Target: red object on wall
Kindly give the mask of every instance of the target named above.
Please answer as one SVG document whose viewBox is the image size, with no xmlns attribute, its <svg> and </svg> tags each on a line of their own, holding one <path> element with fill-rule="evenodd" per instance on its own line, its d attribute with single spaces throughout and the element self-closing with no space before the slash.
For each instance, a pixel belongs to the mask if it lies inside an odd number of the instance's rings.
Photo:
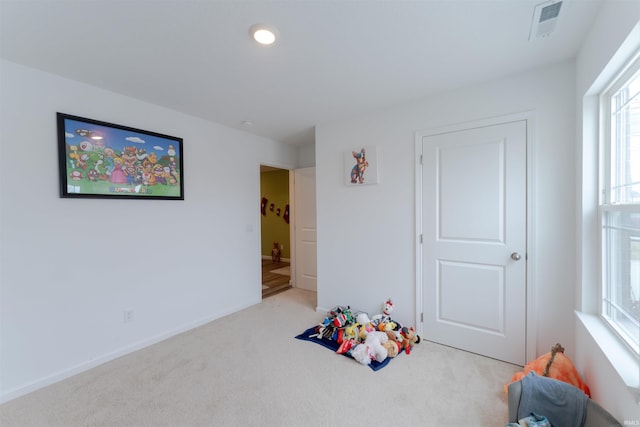
<svg viewBox="0 0 640 427">
<path fill-rule="evenodd" d="M 267 198 L 263 197 L 261 201 L 261 211 L 262 215 L 266 215 L 266 206 L 268 201 Z"/>
</svg>

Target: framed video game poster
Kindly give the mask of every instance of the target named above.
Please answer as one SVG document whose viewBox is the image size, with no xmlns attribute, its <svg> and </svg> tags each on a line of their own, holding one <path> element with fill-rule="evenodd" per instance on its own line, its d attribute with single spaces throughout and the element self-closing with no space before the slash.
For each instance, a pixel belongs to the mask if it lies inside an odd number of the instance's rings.
<svg viewBox="0 0 640 427">
<path fill-rule="evenodd" d="M 58 146 L 60 178 L 60 196 L 64 198 L 121 198 L 144 199 L 184 200 L 183 157 L 183 139 L 152 132 L 57 112 Z"/>
</svg>

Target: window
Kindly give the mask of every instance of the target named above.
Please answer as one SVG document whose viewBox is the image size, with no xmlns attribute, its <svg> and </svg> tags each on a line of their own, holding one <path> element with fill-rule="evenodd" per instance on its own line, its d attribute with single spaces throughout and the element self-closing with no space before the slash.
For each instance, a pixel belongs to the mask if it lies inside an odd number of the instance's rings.
<svg viewBox="0 0 640 427">
<path fill-rule="evenodd" d="M 640 59 L 636 59 L 626 72 L 619 76 L 602 96 L 601 101 L 603 131 L 601 157 L 601 179 L 602 188 L 600 204 L 600 218 L 602 226 L 602 302 L 601 315 L 630 347 L 638 354 L 640 337 Z"/>
</svg>

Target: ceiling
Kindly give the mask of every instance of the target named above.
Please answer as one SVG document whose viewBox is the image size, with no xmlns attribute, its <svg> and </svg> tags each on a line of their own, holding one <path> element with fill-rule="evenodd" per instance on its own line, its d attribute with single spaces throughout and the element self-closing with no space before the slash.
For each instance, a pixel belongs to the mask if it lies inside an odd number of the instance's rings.
<svg viewBox="0 0 640 427">
<path fill-rule="evenodd" d="M 535 6 L 544 0 L 205 0 L 0 0 L 0 57 L 9 60 L 289 144 L 301 145 L 314 142 L 314 126 L 399 104 L 574 57 L 601 4 L 601 0 L 564 0 L 555 31 L 547 38 L 528 41 Z M 276 27 L 280 36 L 274 46 L 260 46 L 249 37 L 249 27 L 260 22 Z"/>
</svg>

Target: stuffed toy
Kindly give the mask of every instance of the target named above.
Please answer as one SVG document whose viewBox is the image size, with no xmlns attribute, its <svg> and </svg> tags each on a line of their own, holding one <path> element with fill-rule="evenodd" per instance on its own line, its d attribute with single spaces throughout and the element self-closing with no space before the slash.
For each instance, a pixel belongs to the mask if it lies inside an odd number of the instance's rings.
<svg viewBox="0 0 640 427">
<path fill-rule="evenodd" d="M 366 338 L 370 332 L 374 332 L 375 328 L 372 323 L 368 323 L 364 324 L 361 324 L 360 328 L 359 329 L 359 340 L 364 342 Z"/>
<path fill-rule="evenodd" d="M 405 350 L 406 354 L 409 355 L 413 346 L 420 342 L 420 338 L 415 332 L 415 327 L 403 327 L 400 332 L 402 337 L 402 341 L 401 348 Z"/>
<path fill-rule="evenodd" d="M 362 364 L 367 365 L 371 363 L 371 360 L 375 360 L 381 362 L 387 358 L 388 354 L 388 350 L 382 345 L 389 340 L 385 332 L 373 331 L 368 333 L 364 342 L 358 345 L 351 350 L 351 356 L 356 360 Z"/>
<path fill-rule="evenodd" d="M 343 341 L 344 340 L 356 340 L 358 339 L 359 331 L 359 326 L 361 326 L 357 323 L 353 323 L 349 325 L 347 325 L 344 329 Z"/>
<path fill-rule="evenodd" d="M 327 317 L 331 319 L 335 318 L 338 314 L 344 313 L 351 310 L 349 306 L 335 306 L 327 313 Z"/>
<path fill-rule="evenodd" d="M 338 336 L 338 328 L 336 328 L 334 324 L 329 324 L 321 333 L 321 337 L 322 339 L 333 340 L 337 340 Z"/>
<path fill-rule="evenodd" d="M 387 349 L 382 345 L 387 342 L 388 342 L 388 338 L 385 332 L 373 331 L 368 334 L 365 341 L 365 344 L 370 346 L 374 355 L 375 360 L 379 362 L 383 361 L 387 358 L 388 354 Z"/>
<path fill-rule="evenodd" d="M 368 314 L 363 312 L 361 312 L 356 315 L 356 320 L 355 318 L 356 323 L 358 323 L 362 325 L 365 325 L 371 322 L 370 321 Z"/>
<path fill-rule="evenodd" d="M 372 322 L 377 325 L 384 322 L 390 321 L 390 316 L 394 308 L 390 298 L 385 301 L 383 305 L 382 314 L 377 314 L 372 317 Z"/>
<path fill-rule="evenodd" d="M 389 330 L 385 331 L 390 341 L 391 340 L 396 341 L 400 343 L 402 343 L 404 339 L 402 335 L 401 334 L 401 329 L 398 329 L 394 330 Z"/>
<path fill-rule="evenodd" d="M 398 325 L 396 322 L 390 320 L 388 321 L 382 322 L 378 324 L 377 329 L 380 331 L 385 332 L 390 331 L 394 331 L 396 330 Z"/>
<path fill-rule="evenodd" d="M 389 339 L 388 341 L 381 345 L 387 350 L 387 357 L 391 358 L 396 357 L 399 353 L 401 344 L 393 339 Z"/>
<path fill-rule="evenodd" d="M 330 323 L 330 319 L 328 318 L 324 318 L 314 329 L 314 334 L 310 335 L 310 337 L 313 337 L 322 338 L 326 328 Z"/>
<path fill-rule="evenodd" d="M 393 341 L 400 342 L 401 344 L 402 340 L 403 340 L 401 335 L 396 331 L 385 331 L 388 337 L 388 340 Z"/>
<path fill-rule="evenodd" d="M 564 355 L 564 349 L 559 343 L 552 347 L 551 352 L 543 355 L 531 362 L 527 363 L 524 368 L 523 372 L 516 372 L 509 383 L 504 386 L 505 393 L 507 393 L 509 384 L 525 377 L 529 372 L 534 371 L 539 375 L 548 377 L 568 383 L 580 389 L 589 397 L 591 397 L 589 387 L 584 383 L 577 370 L 570 359 Z"/>
<path fill-rule="evenodd" d="M 349 353 L 355 360 L 364 365 L 369 365 L 372 359 L 372 355 L 370 352 L 370 348 L 366 344 L 362 343 L 358 344 L 349 351 Z"/>
<path fill-rule="evenodd" d="M 327 316 L 333 323 L 337 327 L 342 327 L 347 324 L 353 323 L 353 317 L 349 306 L 337 306 L 328 312 Z"/>
<path fill-rule="evenodd" d="M 336 353 L 341 354 L 343 354 L 349 352 L 354 346 L 358 345 L 356 341 L 352 339 L 348 339 L 350 340 L 344 340 L 337 350 L 336 349 Z"/>
<path fill-rule="evenodd" d="M 388 317 L 390 317 L 392 310 L 393 312 L 394 307 L 392 302 L 390 298 L 383 304 L 383 315 L 385 315 Z"/>
<path fill-rule="evenodd" d="M 328 312 L 326 318 L 315 327 L 314 335 L 313 333 L 310 337 L 315 337 L 328 340 L 334 340 L 342 343 L 344 339 L 344 332 L 343 327 L 353 322 L 353 317 L 349 306 L 336 306 Z"/>
</svg>

